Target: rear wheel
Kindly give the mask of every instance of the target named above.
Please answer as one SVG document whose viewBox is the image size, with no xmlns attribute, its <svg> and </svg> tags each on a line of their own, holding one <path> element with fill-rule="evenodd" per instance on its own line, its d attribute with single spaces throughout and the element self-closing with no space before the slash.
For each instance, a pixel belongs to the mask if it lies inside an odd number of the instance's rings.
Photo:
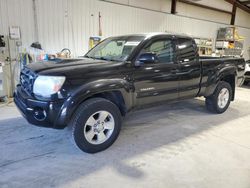
<svg viewBox="0 0 250 188">
<path fill-rule="evenodd" d="M 232 97 L 232 88 L 230 84 L 226 82 L 222 81 L 218 83 L 218 85 L 213 94 L 210 96 L 206 98 L 206 106 L 208 110 L 214 113 L 222 113 L 226 111 L 230 104 Z"/>
<path fill-rule="evenodd" d="M 93 98 L 84 102 L 79 108 L 76 112 L 71 122 L 73 127 L 72 132 L 73 137 L 76 144 L 82 151 L 89 153 L 95 153 L 104 150 L 113 144 L 113 143 L 117 138 L 119 134 L 121 126 L 121 115 L 119 109 L 116 105 L 109 101 L 105 99 L 101 98 Z"/>
</svg>

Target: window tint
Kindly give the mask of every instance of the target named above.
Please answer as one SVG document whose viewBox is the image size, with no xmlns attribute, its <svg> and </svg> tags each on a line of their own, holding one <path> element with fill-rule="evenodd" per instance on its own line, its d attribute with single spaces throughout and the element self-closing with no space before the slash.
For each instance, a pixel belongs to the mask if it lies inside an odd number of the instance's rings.
<svg viewBox="0 0 250 188">
<path fill-rule="evenodd" d="M 173 62 L 174 54 L 174 48 L 171 40 L 167 39 L 168 40 L 164 39 L 166 40 L 161 40 L 154 42 L 150 45 L 146 47 L 143 51 L 144 52 L 148 52 L 155 53 L 157 56 L 160 63 L 169 63 Z"/>
<path fill-rule="evenodd" d="M 180 53 L 179 57 L 180 59 L 180 61 L 184 62 L 191 61 L 195 59 L 197 54 L 196 49 L 194 45 L 194 44 L 193 40 L 185 38 L 179 38 L 178 41 L 178 49 Z"/>
</svg>

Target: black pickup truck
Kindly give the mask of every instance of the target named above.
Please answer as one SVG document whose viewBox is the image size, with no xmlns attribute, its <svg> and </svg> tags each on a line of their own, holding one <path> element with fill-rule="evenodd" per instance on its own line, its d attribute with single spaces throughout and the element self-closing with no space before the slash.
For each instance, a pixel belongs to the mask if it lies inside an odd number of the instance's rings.
<svg viewBox="0 0 250 188">
<path fill-rule="evenodd" d="M 243 79 L 245 63 L 244 59 L 238 58 L 225 58 L 199 57 L 195 41 L 190 37 L 157 33 L 152 34 L 146 34 L 130 35 L 108 38 L 89 51 L 84 57 L 77 59 L 61 60 L 30 64 L 21 71 L 20 82 L 14 94 L 15 103 L 29 123 L 39 126 L 61 129 L 68 125 L 72 126 L 73 136 L 77 146 L 82 150 L 89 153 L 99 152 L 109 147 L 117 138 L 121 129 L 122 117 L 132 110 L 160 103 L 203 96 L 206 98 L 206 105 L 209 110 L 215 113 L 224 113 L 235 96 L 235 86 Z"/>
</svg>

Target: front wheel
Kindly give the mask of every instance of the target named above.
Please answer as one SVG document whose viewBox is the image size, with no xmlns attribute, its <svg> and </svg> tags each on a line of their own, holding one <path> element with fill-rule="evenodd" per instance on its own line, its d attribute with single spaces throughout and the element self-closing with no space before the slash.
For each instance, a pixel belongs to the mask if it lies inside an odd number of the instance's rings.
<svg viewBox="0 0 250 188">
<path fill-rule="evenodd" d="M 220 113 L 218 114 L 225 112 L 229 106 L 232 99 L 232 88 L 230 84 L 226 82 L 222 81 L 218 83 L 218 85 L 213 94 L 210 96 L 206 98 L 206 106 L 208 110 L 215 113 Z"/>
<path fill-rule="evenodd" d="M 83 151 L 89 153 L 95 153 L 104 150 L 113 144 L 113 143 L 117 138 L 119 134 L 121 127 L 121 114 L 119 108 L 114 104 L 110 101 L 102 98 L 92 98 L 82 103 L 76 112 L 71 122 L 73 127 L 72 132 L 73 137 L 77 146 Z"/>
</svg>

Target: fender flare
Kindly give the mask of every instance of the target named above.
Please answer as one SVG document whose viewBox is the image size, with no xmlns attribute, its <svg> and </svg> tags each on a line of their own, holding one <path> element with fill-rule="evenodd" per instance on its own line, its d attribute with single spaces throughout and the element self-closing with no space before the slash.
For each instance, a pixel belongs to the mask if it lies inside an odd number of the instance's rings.
<svg viewBox="0 0 250 188">
<path fill-rule="evenodd" d="M 222 79 L 228 76 L 232 76 L 236 77 L 237 75 L 237 68 L 234 66 L 227 66 L 225 67 L 224 67 L 220 69 L 215 73 L 217 74 L 212 75 L 209 81 L 208 80 L 208 85 L 205 90 L 205 97 L 207 97 L 213 94 L 215 90 L 218 85 L 219 81 L 224 80 Z M 234 93 L 235 88 L 232 88 L 232 89 Z M 236 83 L 236 78 L 235 81 Z M 235 87 L 235 82 L 234 85 Z"/>
<path fill-rule="evenodd" d="M 81 86 L 75 91 L 71 94 L 69 98 L 65 101 L 60 110 L 57 117 L 56 116 L 55 126 L 62 128 L 66 127 L 75 111 L 79 106 L 79 105 L 87 99 L 94 95 L 99 94 L 106 92 L 118 91 L 122 94 L 126 108 L 132 105 L 131 102 L 131 98 L 130 87 L 129 82 L 123 79 L 102 79 L 91 82 L 90 82 Z"/>
</svg>

